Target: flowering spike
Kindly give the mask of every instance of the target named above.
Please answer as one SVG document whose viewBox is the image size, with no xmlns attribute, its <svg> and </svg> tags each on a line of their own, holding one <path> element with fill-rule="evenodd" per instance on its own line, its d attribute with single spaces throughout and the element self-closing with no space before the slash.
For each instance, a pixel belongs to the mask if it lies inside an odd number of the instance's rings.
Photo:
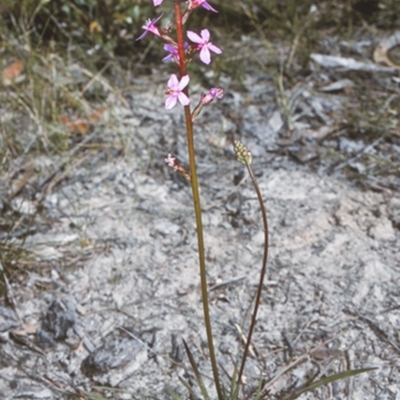
<svg viewBox="0 0 400 400">
<path fill-rule="evenodd" d="M 250 151 L 248 150 L 244 144 L 237 140 L 235 140 L 234 143 L 234 150 L 238 161 L 246 165 L 251 165 L 252 163 L 252 155 Z"/>
</svg>

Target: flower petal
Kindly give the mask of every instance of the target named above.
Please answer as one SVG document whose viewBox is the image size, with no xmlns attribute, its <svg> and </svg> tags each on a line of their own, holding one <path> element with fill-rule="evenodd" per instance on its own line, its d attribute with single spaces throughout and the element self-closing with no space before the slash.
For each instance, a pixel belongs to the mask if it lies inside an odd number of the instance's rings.
<svg viewBox="0 0 400 400">
<path fill-rule="evenodd" d="M 166 52 L 167 51 L 171 53 L 175 53 L 173 52 L 177 51 L 176 47 L 170 44 L 164 44 L 163 48 Z"/>
<path fill-rule="evenodd" d="M 178 54 L 176 47 L 170 44 L 164 44 L 163 49 L 171 54 L 166 55 L 162 60 L 163 62 L 167 62 L 172 61 L 175 57 L 179 57 Z"/>
<path fill-rule="evenodd" d="M 192 31 L 187 31 L 187 36 L 192 42 L 197 43 L 202 43 L 203 41 L 201 37 L 196 33 Z"/>
<path fill-rule="evenodd" d="M 205 1 L 201 3 L 201 6 L 206 9 L 206 10 L 211 11 L 218 13 L 218 11 L 211 6 L 207 1 Z"/>
<path fill-rule="evenodd" d="M 154 25 L 163 17 L 164 13 L 161 13 L 160 16 L 151 20 L 151 23 Z"/>
<path fill-rule="evenodd" d="M 184 106 L 186 106 L 190 104 L 190 100 L 182 91 L 180 94 L 179 92 L 178 98 L 180 103 Z"/>
<path fill-rule="evenodd" d="M 175 95 L 170 95 L 172 96 L 168 96 L 165 102 L 165 106 L 166 110 L 170 110 L 171 109 L 176 105 L 177 101 L 177 96 Z"/>
<path fill-rule="evenodd" d="M 168 86 L 170 89 L 174 89 L 174 90 L 178 88 L 179 84 L 178 78 L 177 78 L 176 74 L 172 74 L 169 79 L 168 82 Z"/>
<path fill-rule="evenodd" d="M 203 40 L 203 41 L 208 42 L 210 38 L 210 33 L 208 29 L 204 29 L 202 30 L 201 31 L 201 36 Z"/>
<path fill-rule="evenodd" d="M 146 30 L 135 40 L 137 41 L 143 39 L 148 33 L 148 31 Z"/>
<path fill-rule="evenodd" d="M 200 54 L 200 60 L 204 63 L 208 65 L 211 61 L 211 57 L 210 52 L 207 46 L 205 46 L 201 49 Z"/>
<path fill-rule="evenodd" d="M 162 62 L 166 62 L 165 63 L 169 62 L 173 60 L 173 56 L 174 55 L 170 54 L 168 55 L 163 58 L 162 57 Z"/>
<path fill-rule="evenodd" d="M 218 47 L 211 43 L 209 43 L 208 46 L 208 48 L 212 51 L 217 54 L 221 54 L 222 52 L 222 50 Z"/>
<path fill-rule="evenodd" d="M 180 90 L 184 89 L 188 84 L 190 80 L 190 79 L 189 75 L 186 75 L 182 77 L 179 83 L 178 88 Z"/>
<path fill-rule="evenodd" d="M 159 6 L 164 0 L 153 0 L 153 5 L 155 6 Z"/>
</svg>

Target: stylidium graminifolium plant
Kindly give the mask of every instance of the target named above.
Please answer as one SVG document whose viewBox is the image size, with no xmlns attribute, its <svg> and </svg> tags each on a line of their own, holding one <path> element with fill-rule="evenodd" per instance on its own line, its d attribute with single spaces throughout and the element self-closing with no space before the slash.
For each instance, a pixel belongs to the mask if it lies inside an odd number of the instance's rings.
<svg viewBox="0 0 400 400">
<path fill-rule="evenodd" d="M 161 61 L 166 62 L 175 62 L 178 67 L 179 75 L 172 73 L 167 82 L 165 106 L 166 110 L 170 110 L 180 103 L 184 108 L 190 168 L 189 172 L 182 166 L 176 158 L 169 154 L 165 160 L 168 166 L 179 172 L 191 183 L 196 220 L 203 311 L 209 351 L 215 387 L 219 400 L 225 400 L 225 395 L 220 384 L 218 369 L 214 348 L 209 308 L 204 245 L 200 201 L 195 159 L 193 129 L 193 122 L 199 115 L 203 107 L 209 104 L 215 99 L 222 99 L 224 90 L 215 86 L 206 93 L 202 93 L 196 106 L 191 109 L 192 101 L 189 94 L 189 88 L 190 78 L 186 66 L 197 54 L 201 62 L 208 65 L 212 62 L 212 53 L 217 55 L 222 54 L 222 50 L 211 41 L 210 31 L 206 28 L 201 29 L 200 34 L 190 30 L 186 30 L 186 37 L 190 43 L 185 41 L 183 28 L 192 12 L 199 7 L 211 12 L 218 12 L 205 0 L 187 0 L 185 11 L 181 13 L 181 0 L 173 0 L 175 11 L 175 37 L 171 36 L 172 26 L 167 24 L 164 28 L 158 26 L 163 14 L 153 19 L 148 19 L 142 27 L 144 31 L 137 40 L 141 40 L 149 33 L 161 39 L 164 43 L 163 49 L 168 53 Z M 255 306 L 248 338 L 240 368 L 233 378 L 234 385 L 231 385 L 230 399 L 235 400 L 238 396 L 238 384 L 242 383 L 242 375 L 254 325 L 256 320 L 257 306 Z M 251 173 L 251 153 L 239 142 L 235 142 L 235 151 L 240 162 L 245 163 Z M 188 347 L 184 341 L 185 347 L 199 386 L 205 399 L 210 399 L 200 374 Z M 267 234 L 266 216 L 264 211 L 264 230 L 266 234 L 264 259 L 257 299 L 259 300 L 266 270 L 267 250 L 268 245 Z M 162 4 L 164 0 L 153 0 L 154 7 Z"/>
<path fill-rule="evenodd" d="M 257 317 L 258 307 L 261 301 L 261 294 L 267 272 L 268 248 L 268 225 L 267 216 L 261 193 L 252 166 L 252 153 L 239 141 L 235 140 L 233 145 L 237 160 L 246 166 L 258 200 L 262 217 L 264 237 L 264 252 L 252 315 L 242 358 L 240 364 L 235 365 L 235 372 L 231 379 L 230 388 L 223 388 L 220 383 L 218 367 L 214 348 L 209 306 L 204 244 L 199 188 L 196 167 L 194 146 L 193 123 L 200 114 L 203 107 L 209 104 L 215 99 L 221 99 L 223 95 L 223 89 L 215 87 L 200 96 L 196 106 L 191 109 L 193 103 L 189 93 L 190 76 L 187 71 L 187 64 L 197 55 L 202 63 L 209 65 L 214 55 L 222 54 L 222 50 L 211 41 L 210 31 L 206 28 L 201 29 L 199 33 L 189 30 L 185 33 L 183 28 L 192 12 L 200 7 L 211 12 L 218 12 L 205 0 L 189 0 L 185 2 L 185 9 L 183 14 L 181 8 L 182 0 L 170 0 L 174 6 L 175 22 L 175 31 L 172 33 L 172 25 L 168 24 L 162 28 L 158 25 L 164 14 L 152 19 L 148 19 L 142 27 L 144 31 L 137 40 L 144 39 L 149 32 L 164 42 L 163 49 L 168 53 L 161 61 L 166 62 L 173 62 L 177 65 L 178 74 L 171 74 L 167 82 L 165 109 L 170 110 L 180 103 L 184 110 L 186 129 L 189 163 L 190 167 L 188 172 L 179 162 L 176 157 L 169 154 L 165 160 L 167 165 L 184 176 L 191 184 L 196 223 L 196 228 L 204 321 L 207 337 L 207 341 L 213 376 L 213 381 L 218 400 L 237 400 L 239 396 L 239 388 L 243 388 L 243 398 L 247 398 L 244 388 L 244 370 Z M 371 367 L 337 374 L 302 386 L 299 390 L 290 391 L 288 399 L 295 399 L 302 393 L 328 383 L 371 370 Z M 184 345 L 198 385 L 205 400 L 212 398 L 208 393 L 201 374 L 185 340 Z M 158 8 L 164 0 L 153 0 L 153 5 Z M 181 399 L 176 394 L 172 393 L 174 399 Z M 183 384 L 191 391 L 189 384 Z M 185 42 L 185 35 L 189 42 Z"/>
<path fill-rule="evenodd" d="M 205 28 L 198 33 L 191 30 L 184 31 L 184 27 L 191 13 L 200 7 L 210 12 L 218 12 L 205 0 L 190 0 L 185 2 L 185 9 L 183 14 L 181 8 L 181 0 L 173 0 L 175 15 L 175 32 L 172 32 L 172 25 L 168 24 L 162 28 L 158 25 L 164 14 L 152 19 L 148 19 L 142 27 L 144 31 L 137 40 L 145 38 L 149 33 L 157 37 L 164 42 L 163 49 L 168 53 L 161 61 L 166 62 L 173 62 L 177 65 L 179 74 L 171 74 L 167 82 L 165 109 L 170 110 L 180 103 L 184 109 L 190 169 L 189 173 L 179 162 L 176 158 L 169 154 L 165 160 L 168 166 L 181 173 L 191 183 L 196 222 L 196 226 L 203 310 L 205 327 L 207 335 L 207 341 L 213 374 L 213 381 L 219 400 L 224 400 L 224 395 L 220 383 L 217 363 L 214 348 L 209 308 L 204 244 L 200 200 L 195 158 L 193 128 L 193 122 L 199 115 L 203 107 L 210 104 L 214 99 L 222 99 L 224 89 L 213 87 L 206 93 L 201 94 L 196 106 L 191 109 L 193 102 L 189 93 L 190 77 L 186 69 L 187 64 L 197 55 L 204 64 L 209 65 L 212 61 L 212 54 L 218 55 L 222 53 L 221 49 L 211 41 L 211 35 L 209 30 Z M 196 373 L 199 385 L 202 389 L 205 400 L 209 397 L 204 388 L 200 374 Z M 164 0 L 152 0 L 155 7 L 162 5 Z M 192 360 L 189 348 L 185 345 L 190 360 Z M 196 365 L 191 361 L 193 369 L 197 371 Z"/>
</svg>

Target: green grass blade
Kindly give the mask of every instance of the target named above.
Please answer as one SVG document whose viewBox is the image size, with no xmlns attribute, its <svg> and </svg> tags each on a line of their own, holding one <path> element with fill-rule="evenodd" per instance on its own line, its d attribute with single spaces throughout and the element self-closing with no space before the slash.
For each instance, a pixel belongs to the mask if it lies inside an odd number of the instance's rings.
<svg viewBox="0 0 400 400">
<path fill-rule="evenodd" d="M 178 378 L 179 380 L 182 384 L 188 391 L 191 397 L 192 398 L 196 398 L 195 394 L 192 388 L 189 383 L 184 380 L 183 378 L 179 377 Z"/>
<path fill-rule="evenodd" d="M 171 389 L 169 388 L 168 387 L 167 392 L 174 400 L 182 400 L 182 398 L 176 393 Z"/>
<path fill-rule="evenodd" d="M 378 368 L 362 368 L 364 369 L 359 369 L 346 371 L 332 375 L 328 377 L 323 378 L 311 384 L 296 391 L 292 393 L 288 396 L 283 398 L 282 400 L 291 400 L 295 399 L 302 394 L 306 392 L 311 391 L 321 386 L 337 381 L 344 379 L 361 374 L 367 372 L 377 369 Z"/>
<path fill-rule="evenodd" d="M 187 354 L 191 365 L 195 375 L 197 383 L 201 391 L 202 395 L 205 400 L 210 400 L 210 398 L 207 391 L 203 380 L 196 363 L 192 354 L 185 340 L 183 340 L 183 343 Z"/>
<path fill-rule="evenodd" d="M 264 379 L 260 378 L 258 388 L 257 386 L 257 390 L 254 396 L 254 400 L 262 400 L 260 399 L 265 398 L 265 393 L 263 393 L 263 380 Z"/>
<path fill-rule="evenodd" d="M 234 372 L 231 379 L 230 392 L 229 400 L 234 400 L 238 398 L 239 386 L 237 382 L 238 376 L 238 370 L 237 365 L 235 365 Z"/>
<path fill-rule="evenodd" d="M 106 398 L 100 395 L 96 394 L 95 394 L 88 392 L 82 390 L 81 393 L 83 393 L 88 399 L 93 400 L 105 400 Z"/>
</svg>

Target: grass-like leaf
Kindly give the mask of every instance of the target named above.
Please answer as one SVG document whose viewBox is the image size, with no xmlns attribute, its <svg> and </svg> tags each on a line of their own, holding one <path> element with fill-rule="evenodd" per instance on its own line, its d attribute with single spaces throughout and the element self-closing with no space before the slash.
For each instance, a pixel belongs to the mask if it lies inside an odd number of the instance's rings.
<svg viewBox="0 0 400 400">
<path fill-rule="evenodd" d="M 201 391 L 202 395 L 205 400 L 209 400 L 210 398 L 209 396 L 202 377 L 192 354 L 185 340 L 183 340 L 183 343 L 187 354 L 194 373 L 196 378 L 196 381 Z"/>
<path fill-rule="evenodd" d="M 234 372 L 231 379 L 230 392 L 229 399 L 233 399 L 237 398 L 239 389 L 238 380 L 238 370 L 237 365 L 235 365 Z"/>
<path fill-rule="evenodd" d="M 167 392 L 174 400 L 182 400 L 182 398 L 176 393 L 171 389 L 169 388 L 168 387 Z"/>
<path fill-rule="evenodd" d="M 190 395 L 190 398 L 196 398 L 194 391 L 188 382 L 186 382 L 183 378 L 179 377 L 178 378 L 181 383 L 188 391 Z"/>
<path fill-rule="evenodd" d="M 373 367 L 371 368 L 365 368 L 353 370 L 346 371 L 329 376 L 321 379 L 294 392 L 281 399 L 284 400 L 291 400 L 295 399 L 305 392 L 311 391 L 321 386 L 327 385 L 327 384 L 344 379 L 361 374 L 367 372 L 377 369 L 378 368 Z"/>
<path fill-rule="evenodd" d="M 88 392 L 82 390 L 81 392 L 89 399 L 92 400 L 105 400 L 105 397 L 101 396 L 101 395 Z"/>
</svg>

